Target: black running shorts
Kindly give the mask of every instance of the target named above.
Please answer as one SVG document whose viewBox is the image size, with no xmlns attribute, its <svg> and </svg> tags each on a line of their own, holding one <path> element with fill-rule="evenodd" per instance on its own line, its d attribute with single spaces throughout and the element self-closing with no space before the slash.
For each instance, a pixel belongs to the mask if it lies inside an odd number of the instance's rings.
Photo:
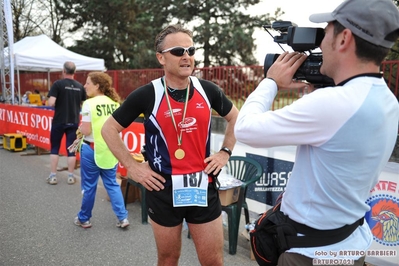
<svg viewBox="0 0 399 266">
<path fill-rule="evenodd" d="M 151 219 L 158 224 L 168 227 L 173 227 L 182 223 L 184 218 L 189 223 L 197 224 L 206 223 L 214 220 L 220 216 L 222 210 L 218 191 L 214 187 L 212 183 L 209 183 L 208 188 L 208 207 L 199 207 L 195 206 L 183 207 L 173 207 L 172 190 L 172 185 L 166 186 L 163 190 L 157 191 L 146 191 L 146 199 L 148 210 L 148 214 Z"/>
</svg>

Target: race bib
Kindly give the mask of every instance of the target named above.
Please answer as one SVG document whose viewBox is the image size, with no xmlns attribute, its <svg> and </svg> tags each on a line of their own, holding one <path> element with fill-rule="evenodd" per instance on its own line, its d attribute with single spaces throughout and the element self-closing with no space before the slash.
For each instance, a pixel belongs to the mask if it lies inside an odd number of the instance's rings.
<svg viewBox="0 0 399 266">
<path fill-rule="evenodd" d="M 208 175 L 203 172 L 199 172 L 190 174 L 178 175 L 172 175 L 172 180 L 173 206 L 175 207 L 198 206 L 203 207 L 207 207 Z"/>
</svg>

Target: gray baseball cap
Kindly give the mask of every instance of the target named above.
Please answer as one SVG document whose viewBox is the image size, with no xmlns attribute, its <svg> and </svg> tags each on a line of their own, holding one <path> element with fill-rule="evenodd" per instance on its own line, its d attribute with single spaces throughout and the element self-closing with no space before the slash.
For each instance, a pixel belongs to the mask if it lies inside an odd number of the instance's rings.
<svg viewBox="0 0 399 266">
<path fill-rule="evenodd" d="M 357 36 L 371 43 L 388 48 L 391 48 L 394 44 L 396 40 L 393 33 L 399 30 L 399 12 L 397 7 L 393 4 L 392 0 L 346 0 L 339 5 L 332 13 L 324 13 L 314 14 L 309 17 L 310 21 L 315 23 L 330 22 L 336 20 L 348 29 L 349 29 Z"/>
</svg>

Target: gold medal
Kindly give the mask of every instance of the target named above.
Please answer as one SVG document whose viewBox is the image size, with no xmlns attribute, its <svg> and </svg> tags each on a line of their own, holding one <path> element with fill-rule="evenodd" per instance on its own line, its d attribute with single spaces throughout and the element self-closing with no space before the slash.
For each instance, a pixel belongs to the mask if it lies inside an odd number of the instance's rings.
<svg viewBox="0 0 399 266">
<path fill-rule="evenodd" d="M 179 148 L 179 150 L 178 148 L 175 152 L 175 157 L 180 160 L 184 158 L 185 157 L 185 153 L 184 150 Z"/>
<path fill-rule="evenodd" d="M 169 97 L 168 95 L 166 81 L 164 77 L 164 84 L 165 94 L 166 102 L 167 100 L 169 110 L 173 125 L 175 129 L 177 136 L 178 147 L 179 147 L 175 152 L 174 154 L 176 159 L 180 160 L 184 158 L 185 156 L 185 152 L 184 150 L 180 148 L 182 143 L 182 129 L 179 130 L 176 122 L 175 119 L 172 107 L 170 103 Z M 184 104 L 184 108 L 181 125 L 182 124 L 184 124 L 186 115 L 188 101 L 189 97 L 190 85 L 190 80 L 188 80 L 188 84 L 186 90 L 186 96 Z"/>
</svg>

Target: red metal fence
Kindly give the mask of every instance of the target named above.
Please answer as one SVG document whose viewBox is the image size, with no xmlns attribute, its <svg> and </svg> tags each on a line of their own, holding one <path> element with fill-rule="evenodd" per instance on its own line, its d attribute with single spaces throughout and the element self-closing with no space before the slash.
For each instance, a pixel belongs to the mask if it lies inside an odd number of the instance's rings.
<svg viewBox="0 0 399 266">
<path fill-rule="evenodd" d="M 384 78 L 388 85 L 391 90 L 398 99 L 399 99 L 399 67 L 398 69 L 399 64 L 399 60 L 393 60 L 391 61 L 386 61 L 382 64 L 381 69 L 381 70 L 384 74 Z"/>
<path fill-rule="evenodd" d="M 193 75 L 197 77 L 209 80 L 219 85 L 230 99 L 234 101 L 238 108 L 241 108 L 247 97 L 256 87 L 263 78 L 263 66 L 224 66 L 222 67 L 216 67 L 196 68 Z M 111 70 L 106 72 L 113 78 L 114 86 L 122 98 L 126 98 L 129 93 L 140 86 L 148 83 L 152 80 L 162 76 L 164 71 L 161 69 L 142 69 L 138 70 Z M 61 78 L 61 72 L 49 73 L 24 72 L 20 74 L 19 81 L 22 95 L 29 90 L 33 92 L 37 88 L 42 94 L 46 94 L 49 88 L 54 81 Z M 381 65 L 381 70 L 388 85 L 399 100 L 399 69 L 398 71 L 399 60 L 395 61 L 386 61 Z M 273 104 L 273 109 L 279 109 L 301 97 L 307 91 L 291 90 L 280 90 Z M 88 71 L 78 72 L 75 76 L 76 80 L 84 84 L 87 77 Z"/>
</svg>

